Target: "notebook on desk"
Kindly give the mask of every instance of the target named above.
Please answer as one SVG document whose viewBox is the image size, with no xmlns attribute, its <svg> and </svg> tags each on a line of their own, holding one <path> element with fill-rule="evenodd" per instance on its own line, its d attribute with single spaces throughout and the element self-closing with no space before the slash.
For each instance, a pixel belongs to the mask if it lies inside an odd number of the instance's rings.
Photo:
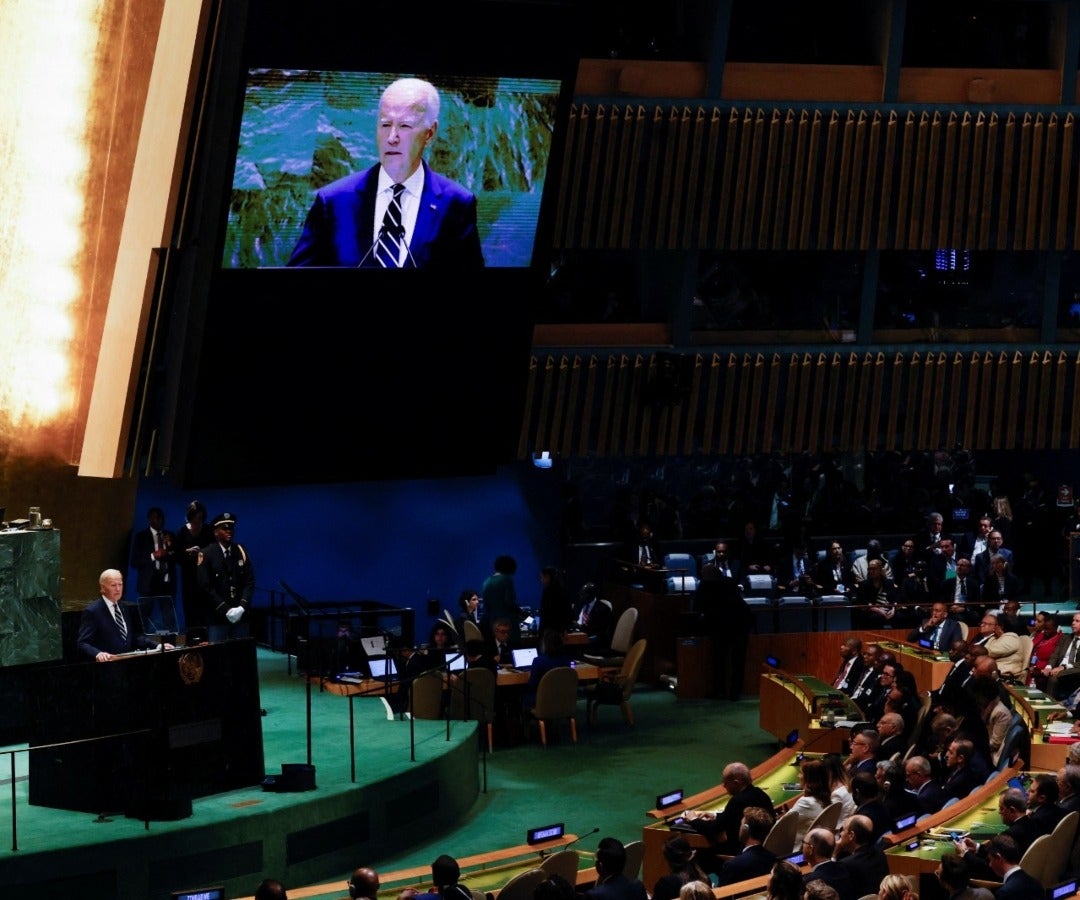
<svg viewBox="0 0 1080 900">
<path fill-rule="evenodd" d="M 522 670 L 529 670 L 538 654 L 538 648 L 516 648 L 512 650 L 512 664 L 515 669 Z"/>
</svg>

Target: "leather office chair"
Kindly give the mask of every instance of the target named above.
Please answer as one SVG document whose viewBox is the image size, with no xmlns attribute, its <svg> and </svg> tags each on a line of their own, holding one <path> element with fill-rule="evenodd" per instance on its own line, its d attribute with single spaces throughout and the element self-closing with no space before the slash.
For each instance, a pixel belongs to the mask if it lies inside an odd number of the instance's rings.
<svg viewBox="0 0 1080 900">
<path fill-rule="evenodd" d="M 634 722 L 632 709 L 629 701 L 639 675 L 647 642 L 646 638 L 640 638 L 631 648 L 625 658 L 618 674 L 611 679 L 598 681 L 585 687 L 587 721 L 592 724 L 596 721 L 598 706 L 602 704 L 618 705 L 627 724 L 632 726 Z"/>
</svg>

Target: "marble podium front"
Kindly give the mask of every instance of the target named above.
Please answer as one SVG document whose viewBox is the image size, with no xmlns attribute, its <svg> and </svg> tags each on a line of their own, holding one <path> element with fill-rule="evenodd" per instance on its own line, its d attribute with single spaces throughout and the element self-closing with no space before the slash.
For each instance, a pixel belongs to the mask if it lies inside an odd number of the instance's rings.
<svg viewBox="0 0 1080 900">
<path fill-rule="evenodd" d="M 62 657 L 60 585 L 60 533 L 56 530 L 35 530 L 31 531 L 0 531 L 0 667 L 47 661 L 59 661 Z"/>
</svg>

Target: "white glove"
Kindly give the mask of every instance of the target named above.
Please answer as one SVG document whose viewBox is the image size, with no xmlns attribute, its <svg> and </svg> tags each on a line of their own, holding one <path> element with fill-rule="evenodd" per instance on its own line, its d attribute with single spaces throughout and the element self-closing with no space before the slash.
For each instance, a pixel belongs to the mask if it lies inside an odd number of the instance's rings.
<svg viewBox="0 0 1080 900">
<path fill-rule="evenodd" d="M 231 624 L 237 623 L 241 618 L 245 611 L 244 607 L 240 606 L 236 606 L 226 611 L 226 617 Z"/>
</svg>

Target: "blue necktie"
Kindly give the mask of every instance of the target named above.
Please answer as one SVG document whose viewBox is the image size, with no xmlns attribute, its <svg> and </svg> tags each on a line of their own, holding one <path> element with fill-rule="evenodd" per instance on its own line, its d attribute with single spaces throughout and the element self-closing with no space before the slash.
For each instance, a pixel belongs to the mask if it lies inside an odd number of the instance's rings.
<svg viewBox="0 0 1080 900">
<path fill-rule="evenodd" d="M 387 207 L 379 233 L 375 252 L 375 256 L 380 266 L 387 268 L 399 268 L 401 243 L 404 238 L 404 229 L 402 223 L 401 197 L 405 189 L 403 184 L 393 184 L 393 196 Z"/>
</svg>

